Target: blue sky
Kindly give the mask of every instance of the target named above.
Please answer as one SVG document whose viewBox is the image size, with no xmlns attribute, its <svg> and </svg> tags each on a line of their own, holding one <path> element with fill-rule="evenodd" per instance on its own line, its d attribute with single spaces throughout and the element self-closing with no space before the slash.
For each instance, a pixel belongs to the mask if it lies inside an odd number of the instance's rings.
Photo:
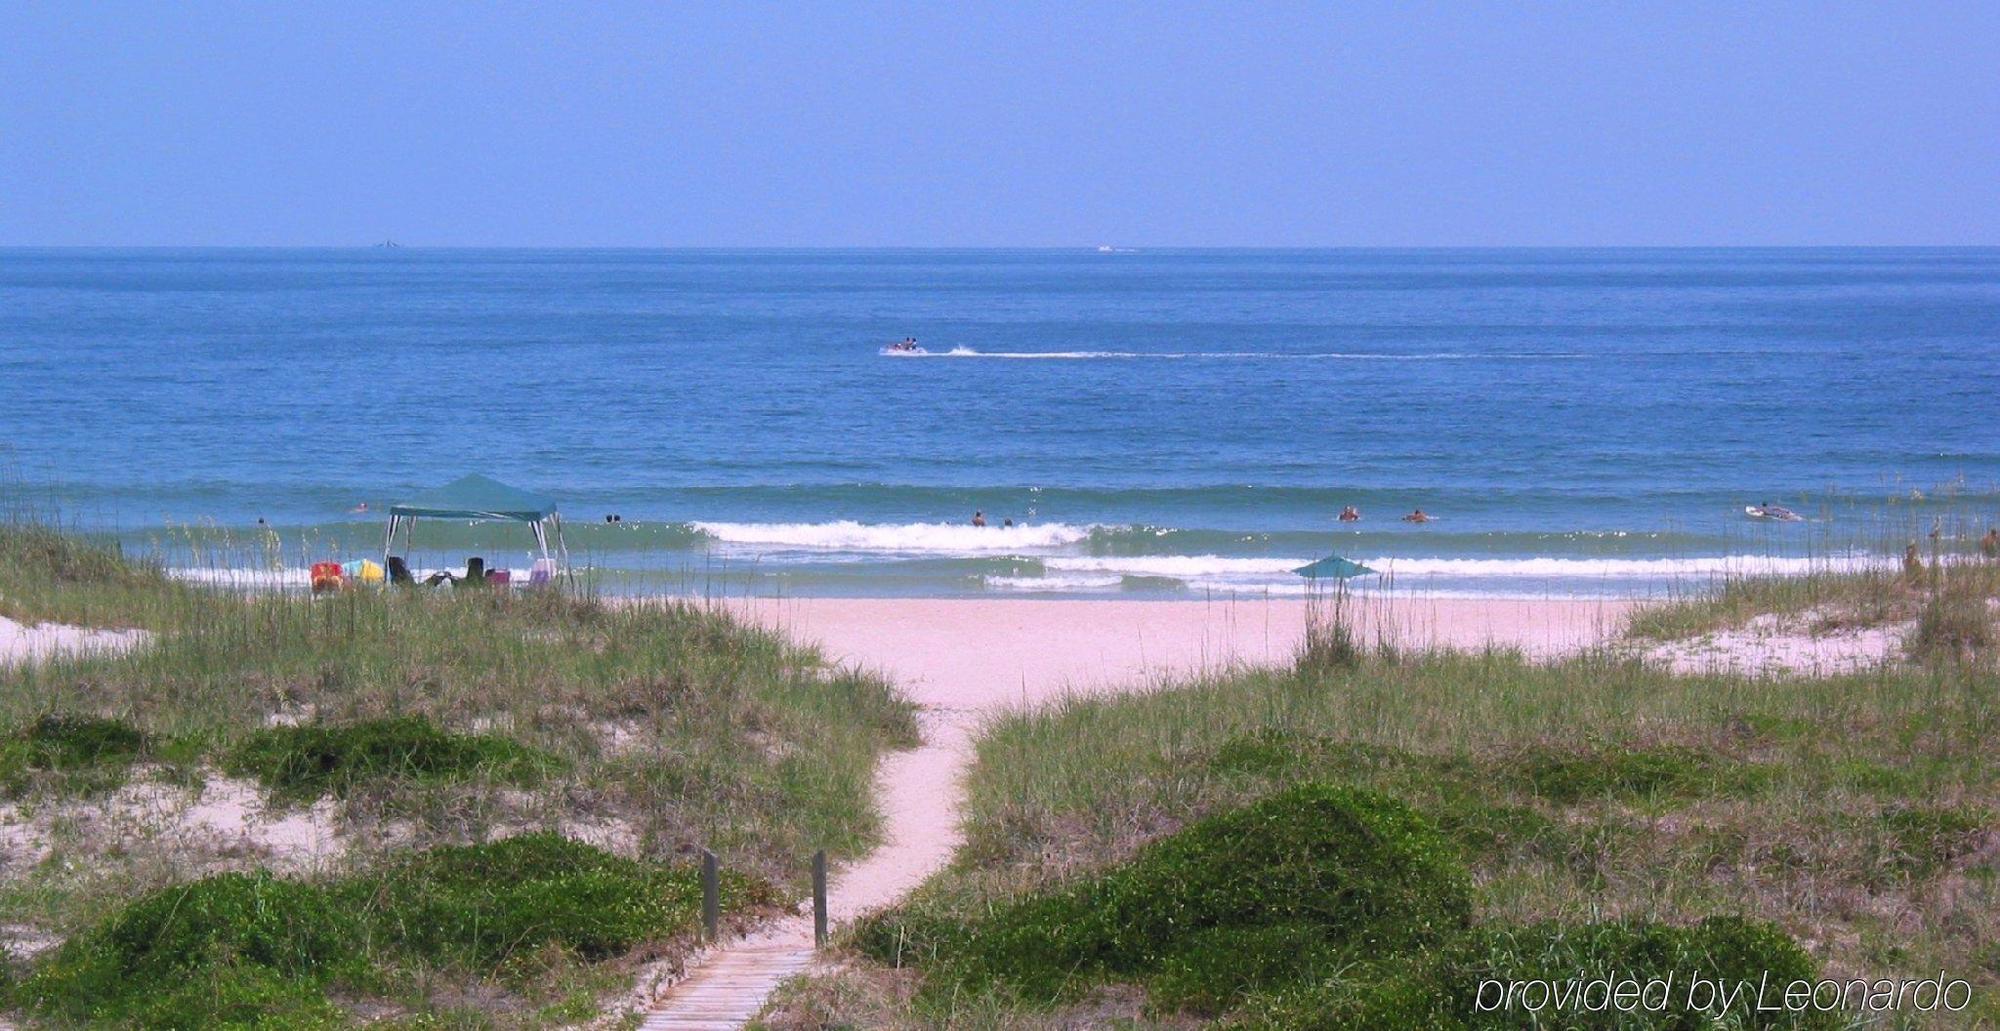
<svg viewBox="0 0 2000 1031">
<path fill-rule="evenodd" d="M 0 244 L 361 244 L 392 237 L 409 245 L 1148 245 L 1993 244 L 2000 232 L 2000 3 L 1918 3 L 720 4 L 0 3 Z"/>
</svg>

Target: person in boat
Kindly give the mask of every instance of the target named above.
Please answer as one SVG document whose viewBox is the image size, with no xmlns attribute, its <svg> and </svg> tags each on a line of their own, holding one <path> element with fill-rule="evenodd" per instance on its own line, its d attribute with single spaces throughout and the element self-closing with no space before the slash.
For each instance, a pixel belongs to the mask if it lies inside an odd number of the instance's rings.
<svg viewBox="0 0 2000 1031">
<path fill-rule="evenodd" d="M 1420 507 L 1414 509 L 1411 513 L 1402 517 L 1402 521 L 1414 523 L 1426 523 L 1432 519 Z"/>
<path fill-rule="evenodd" d="M 984 528 L 987 524 L 982 511 L 975 511 L 971 524 L 975 527 Z"/>
<path fill-rule="evenodd" d="M 1343 508 L 1338 517 L 1339 521 L 1344 522 L 1352 522 L 1360 520 L 1360 514 L 1354 506 L 1349 505 Z"/>
</svg>

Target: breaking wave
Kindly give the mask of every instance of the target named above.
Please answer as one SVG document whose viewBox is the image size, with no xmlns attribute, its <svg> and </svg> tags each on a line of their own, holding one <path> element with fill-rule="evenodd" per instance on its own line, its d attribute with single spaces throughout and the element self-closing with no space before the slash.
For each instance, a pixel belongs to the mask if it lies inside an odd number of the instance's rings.
<svg viewBox="0 0 2000 1031">
<path fill-rule="evenodd" d="M 752 523 L 696 522 L 689 525 L 716 542 L 733 545 L 816 551 L 858 551 L 882 553 L 920 553 L 954 555 L 1002 554 L 1053 550 L 1086 541 L 1095 527 L 1056 523 L 977 527 L 966 524 L 931 523 L 867 524 L 849 520 L 824 523 Z"/>
</svg>

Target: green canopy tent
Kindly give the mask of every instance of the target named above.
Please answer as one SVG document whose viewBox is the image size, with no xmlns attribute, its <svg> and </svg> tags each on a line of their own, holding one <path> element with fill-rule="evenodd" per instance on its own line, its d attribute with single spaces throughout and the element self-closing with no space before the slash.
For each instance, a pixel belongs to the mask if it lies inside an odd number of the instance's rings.
<svg viewBox="0 0 2000 1031">
<path fill-rule="evenodd" d="M 553 499 L 507 485 L 475 473 L 391 506 L 385 545 L 384 566 L 394 550 L 398 530 L 402 531 L 405 553 L 409 549 L 415 521 L 426 518 L 477 521 L 509 521 L 527 524 L 532 532 L 540 559 L 554 560 L 557 568 L 567 570 L 568 562 L 560 515 Z"/>
</svg>

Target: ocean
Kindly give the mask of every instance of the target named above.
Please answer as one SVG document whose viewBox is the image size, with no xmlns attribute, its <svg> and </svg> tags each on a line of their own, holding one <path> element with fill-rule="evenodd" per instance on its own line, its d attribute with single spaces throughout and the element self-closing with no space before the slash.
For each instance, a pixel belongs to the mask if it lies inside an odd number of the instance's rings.
<svg viewBox="0 0 2000 1031">
<path fill-rule="evenodd" d="M 1546 250 L 443 250 L 411 247 L 279 250 L 0 250 L 0 505 L 58 518 L 210 580 L 262 575 L 299 583 L 311 561 L 381 555 L 382 513 L 396 499 L 474 471 L 557 498 L 573 563 L 611 592 L 1174 598 L 1301 592 L 1295 566 L 1334 552 L 1381 570 L 1363 583 L 1444 594 L 1603 595 L 1683 591 L 1720 577 L 1884 561 L 1938 519 L 1952 548 L 2000 518 L 2000 249 Z M 519 527 L 422 527 L 412 565 L 527 564 L 530 543 Z M 1768 502 L 1796 509 L 1802 523 L 1751 521 L 1743 507 Z M 883 353 L 911 336 L 926 355 Z"/>
</svg>

